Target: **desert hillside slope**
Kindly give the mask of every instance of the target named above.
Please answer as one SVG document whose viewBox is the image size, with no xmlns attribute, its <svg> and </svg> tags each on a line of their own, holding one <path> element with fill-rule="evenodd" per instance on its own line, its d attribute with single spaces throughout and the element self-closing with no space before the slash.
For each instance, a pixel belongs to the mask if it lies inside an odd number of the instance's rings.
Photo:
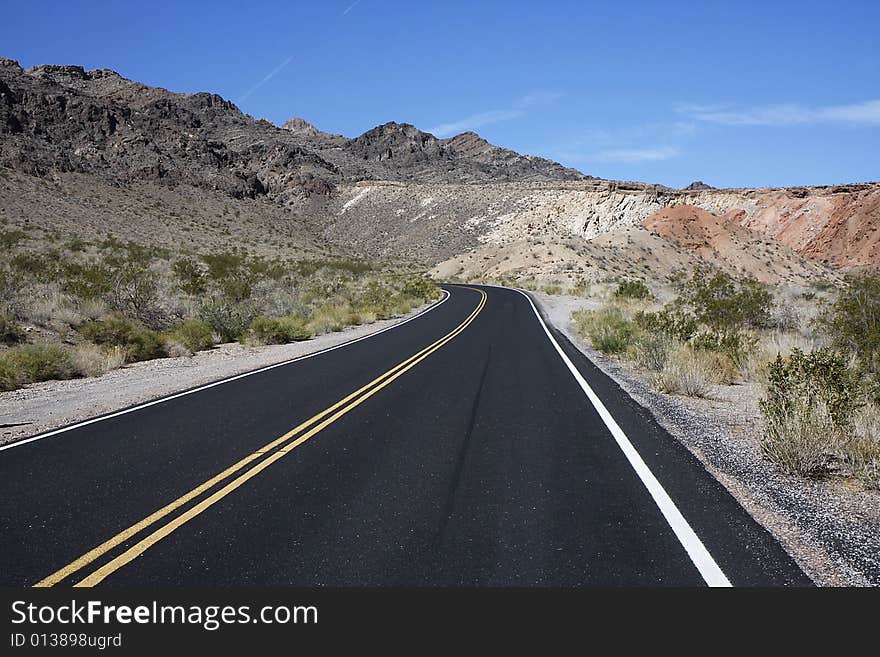
<svg viewBox="0 0 880 657">
<path fill-rule="evenodd" d="M 353 138 L 326 133 L 297 117 L 280 126 L 243 114 L 233 103 L 211 93 L 182 94 L 137 83 L 107 69 L 87 71 L 77 66 L 39 66 L 26 70 L 12 60 L 0 59 L 0 164 L 4 222 L 14 226 L 35 225 L 64 232 L 95 230 L 146 240 L 192 238 L 193 245 L 203 249 L 230 236 L 247 248 L 282 244 L 308 250 L 339 250 L 360 256 L 438 266 L 477 250 L 498 252 L 509 264 L 524 257 L 532 243 L 572 244 L 577 252 L 641 241 L 646 249 L 653 236 L 642 224 L 659 210 L 692 205 L 723 219 L 732 244 L 754 243 L 748 258 L 704 249 L 679 253 L 676 266 L 686 267 L 691 259 L 747 269 L 768 279 L 787 278 L 784 265 L 763 262 L 771 242 L 759 248 L 753 233 L 759 233 L 812 260 L 837 269 L 879 265 L 880 183 L 777 189 L 715 189 L 699 181 L 680 191 L 659 185 L 601 180 L 540 157 L 524 155 L 491 144 L 471 131 L 442 140 L 407 123 L 388 122 Z M 549 273 L 555 266 L 539 257 L 534 266 Z M 664 236 L 662 244 L 681 249 L 674 239 Z M 599 271 L 601 261 L 592 261 L 588 271 Z M 570 271 L 579 268 L 578 260 L 566 264 Z M 737 232 L 733 223 L 754 232 Z"/>
</svg>

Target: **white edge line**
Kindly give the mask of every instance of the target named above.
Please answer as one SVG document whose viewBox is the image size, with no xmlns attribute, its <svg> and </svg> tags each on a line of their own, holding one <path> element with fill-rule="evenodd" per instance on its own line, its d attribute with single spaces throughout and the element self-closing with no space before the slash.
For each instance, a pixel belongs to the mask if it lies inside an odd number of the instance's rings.
<svg viewBox="0 0 880 657">
<path fill-rule="evenodd" d="M 657 505 L 669 525 L 708 586 L 713 587 L 731 587 L 732 585 L 668 494 L 643 460 L 636 449 L 602 402 L 554 338 L 529 295 L 517 288 L 502 288 L 513 290 L 521 294 L 527 299 L 547 336 L 565 364 L 598 413 L 629 462 Z"/>
<path fill-rule="evenodd" d="M 445 296 L 439 301 L 411 317 L 394 325 L 386 327 L 376 332 L 307 354 L 267 366 L 222 379 L 188 390 L 163 397 L 118 411 L 96 417 L 9 443 L 0 447 L 0 451 L 6 450 L 106 420 L 130 413 L 233 381 L 320 355 L 378 335 L 403 325 L 424 315 L 437 308 L 448 300 L 451 295 L 447 290 L 441 290 Z"/>
</svg>

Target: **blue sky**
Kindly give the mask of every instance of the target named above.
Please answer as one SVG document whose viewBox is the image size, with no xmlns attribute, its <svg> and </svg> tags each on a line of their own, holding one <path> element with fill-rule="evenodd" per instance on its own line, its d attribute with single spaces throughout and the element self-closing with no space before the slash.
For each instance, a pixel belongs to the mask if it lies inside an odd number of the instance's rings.
<svg viewBox="0 0 880 657">
<path fill-rule="evenodd" d="M 596 176 L 681 186 L 697 178 L 717 186 L 830 184 L 880 179 L 880 2 L 713 2 L 391 2 L 384 0 L 308 2 L 207 2 L 35 1 L 5 4 L 0 29 L 0 55 L 17 59 L 26 68 L 40 63 L 79 64 L 89 68 L 112 68 L 132 79 L 182 92 L 213 91 L 236 102 L 244 112 L 279 123 L 299 115 L 324 130 L 353 136 L 386 121 L 408 122 L 443 136 L 471 128 L 498 145 L 553 158 Z"/>
</svg>

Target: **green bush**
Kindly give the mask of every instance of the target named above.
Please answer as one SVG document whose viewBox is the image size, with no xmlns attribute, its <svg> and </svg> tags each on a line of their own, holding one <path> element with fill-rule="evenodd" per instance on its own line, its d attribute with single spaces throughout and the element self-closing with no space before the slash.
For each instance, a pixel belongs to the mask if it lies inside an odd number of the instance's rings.
<svg viewBox="0 0 880 657">
<path fill-rule="evenodd" d="M 311 335 L 307 320 L 300 316 L 288 316 L 280 318 L 273 318 L 258 316 L 250 324 L 250 333 L 254 341 L 263 344 L 281 344 L 309 339 Z"/>
<path fill-rule="evenodd" d="M 253 306 L 249 303 L 236 301 L 221 297 L 209 299 L 201 303 L 198 310 L 199 318 L 210 326 L 223 342 L 236 340 L 246 333 L 252 321 L 257 314 Z"/>
<path fill-rule="evenodd" d="M 845 352 L 855 354 L 864 368 L 872 372 L 880 372 L 880 275 L 874 274 L 857 275 L 846 278 L 847 286 L 840 290 L 834 303 L 827 311 L 820 316 L 820 321 L 831 338 L 834 347 Z"/>
<path fill-rule="evenodd" d="M 780 354 L 770 365 L 768 372 L 767 397 L 761 401 L 760 406 L 765 418 L 775 418 L 785 414 L 789 405 L 796 399 L 804 400 L 809 406 L 821 401 L 827 404 L 831 418 L 841 426 L 847 426 L 856 410 L 863 404 L 860 383 L 856 373 L 848 367 L 843 357 L 827 349 L 807 353 L 795 348 L 789 356 L 784 357 Z"/>
<path fill-rule="evenodd" d="M 0 385 L 6 389 L 13 389 L 23 384 L 56 379 L 69 379 L 78 375 L 71 353 L 66 349 L 55 345 L 35 344 L 14 348 L 0 354 Z"/>
<path fill-rule="evenodd" d="M 647 333 L 638 337 L 635 344 L 635 352 L 636 362 L 642 367 L 650 371 L 661 372 L 667 364 L 671 355 L 677 344 L 673 338 L 663 333 Z"/>
<path fill-rule="evenodd" d="M 746 327 L 761 328 L 770 324 L 773 305 L 772 295 L 756 280 L 748 278 L 737 281 L 727 274 L 719 271 L 710 276 L 706 270 L 697 270 L 691 280 L 683 286 L 679 300 L 693 309 L 696 320 L 712 329 L 717 333 L 734 332 Z"/>
<path fill-rule="evenodd" d="M 691 343 L 695 349 L 720 353 L 728 357 L 733 365 L 738 368 L 742 366 L 748 358 L 757 349 L 758 340 L 754 335 L 743 332 L 734 332 L 720 333 L 712 331 L 705 331 L 694 336 Z"/>
<path fill-rule="evenodd" d="M 578 311 L 571 316 L 575 319 L 578 332 L 589 337 L 593 347 L 605 354 L 620 354 L 626 352 L 633 343 L 635 336 L 635 327 L 624 315 L 620 309 L 614 306 L 607 306 L 599 310 L 593 311 Z"/>
<path fill-rule="evenodd" d="M 21 386 L 15 367 L 5 354 L 0 354 L 0 392 L 14 390 Z"/>
<path fill-rule="evenodd" d="M 202 268 L 197 261 L 190 258 L 183 258 L 176 261 L 172 268 L 179 289 L 185 293 L 195 296 L 199 296 L 207 293 L 207 278 Z"/>
<path fill-rule="evenodd" d="M 858 378 L 840 355 L 826 349 L 806 354 L 796 348 L 788 357 L 778 356 L 769 366 L 766 397 L 759 402 L 765 425 L 760 445 L 764 454 L 789 472 L 809 476 L 826 473 L 834 459 L 844 452 L 846 437 L 852 433 L 852 417 L 863 405 Z"/>
<path fill-rule="evenodd" d="M 428 278 L 422 277 L 411 277 L 406 280 L 401 290 L 401 294 L 423 301 L 427 301 L 439 297 L 439 288 L 435 282 Z"/>
<path fill-rule="evenodd" d="M 104 345 L 125 346 L 129 341 L 132 335 L 142 328 L 138 323 L 125 317 L 116 315 L 102 320 L 91 320 L 78 325 L 77 330 L 81 335 L 94 343 Z"/>
<path fill-rule="evenodd" d="M 85 322 L 77 327 L 77 331 L 86 338 L 97 344 L 123 347 L 127 362 L 134 362 L 164 357 L 164 339 L 156 332 L 145 328 L 133 320 L 120 316 L 115 316 L 104 320 L 96 320 Z"/>
<path fill-rule="evenodd" d="M 698 330 L 698 325 L 695 318 L 679 309 L 669 306 L 655 312 L 638 312 L 634 317 L 634 321 L 638 327 L 649 333 L 660 333 L 681 342 L 687 342 L 695 336 Z"/>
<path fill-rule="evenodd" d="M 652 297 L 650 290 L 642 280 L 632 280 L 624 279 L 618 283 L 614 295 L 619 298 L 648 299 Z"/>
<path fill-rule="evenodd" d="M 205 322 L 192 319 L 184 321 L 165 332 L 164 336 L 168 339 L 179 343 L 186 347 L 190 352 L 197 352 L 210 348 L 214 343 L 214 332 L 212 327 Z"/>
</svg>

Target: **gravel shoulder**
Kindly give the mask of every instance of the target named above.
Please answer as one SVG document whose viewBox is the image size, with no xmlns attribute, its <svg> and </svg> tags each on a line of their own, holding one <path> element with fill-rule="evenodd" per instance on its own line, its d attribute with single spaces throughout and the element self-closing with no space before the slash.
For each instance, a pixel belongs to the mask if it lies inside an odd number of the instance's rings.
<svg viewBox="0 0 880 657">
<path fill-rule="evenodd" d="M 880 586 L 880 493 L 863 489 L 855 482 L 837 479 L 807 480 L 784 474 L 762 456 L 758 441 L 762 425 L 758 402 L 762 391 L 758 384 L 716 386 L 712 398 L 706 400 L 660 394 L 651 388 L 645 375 L 627 364 L 605 357 L 588 346 L 575 332 L 571 317 L 573 310 L 597 307 L 596 302 L 587 299 L 531 293 L 553 325 L 640 404 L 649 410 L 663 427 L 683 443 L 753 516 L 775 536 L 816 584 L 827 586 Z"/>
<path fill-rule="evenodd" d="M 143 403 L 171 394 L 305 355 L 377 332 L 400 323 L 424 311 L 428 305 L 401 317 L 349 328 L 291 344 L 250 347 L 235 343 L 227 343 L 189 357 L 167 358 L 135 363 L 110 372 L 100 377 L 36 383 L 14 391 L 0 393 L 0 445 Z"/>
</svg>

